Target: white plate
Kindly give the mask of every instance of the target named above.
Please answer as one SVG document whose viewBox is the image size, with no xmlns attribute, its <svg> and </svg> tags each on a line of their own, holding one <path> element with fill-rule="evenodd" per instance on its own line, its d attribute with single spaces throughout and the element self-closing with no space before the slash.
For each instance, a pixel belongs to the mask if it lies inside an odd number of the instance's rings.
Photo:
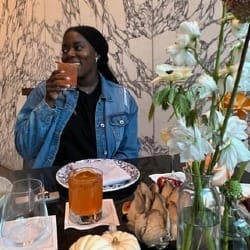
<svg viewBox="0 0 250 250">
<path fill-rule="evenodd" d="M 129 181 L 124 182 L 103 187 L 103 191 L 106 192 L 114 191 L 126 188 L 133 184 L 139 179 L 140 175 L 140 173 L 138 169 L 133 165 L 129 163 L 120 160 L 108 159 L 86 159 L 88 160 L 83 160 L 71 163 L 68 164 L 59 169 L 56 174 L 56 178 L 57 182 L 63 186 L 63 187 L 68 188 L 68 176 L 71 171 L 76 169 L 80 169 L 84 167 L 95 167 L 100 169 L 106 165 L 110 165 L 121 168 L 122 169 L 131 177 Z"/>
</svg>

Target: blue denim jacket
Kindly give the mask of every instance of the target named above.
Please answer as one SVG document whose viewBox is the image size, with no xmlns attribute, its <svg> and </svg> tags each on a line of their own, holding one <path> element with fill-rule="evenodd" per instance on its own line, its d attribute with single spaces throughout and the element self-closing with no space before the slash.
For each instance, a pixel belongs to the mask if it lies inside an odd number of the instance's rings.
<svg viewBox="0 0 250 250">
<path fill-rule="evenodd" d="M 74 89 L 67 90 L 62 93 L 56 101 L 55 108 L 49 107 L 45 101 L 46 86 L 46 82 L 42 81 L 30 94 L 26 102 L 18 114 L 15 126 L 15 142 L 16 148 L 20 155 L 34 168 L 50 167 L 52 166 L 59 147 L 61 133 L 75 109 L 78 97 L 78 92 Z M 95 116 L 96 126 L 97 158 L 104 158 L 121 159 L 134 158 L 138 157 L 139 150 L 138 131 L 138 108 L 134 99 L 128 91 L 120 85 L 107 80 L 101 75 L 102 92 L 97 103 Z"/>
</svg>

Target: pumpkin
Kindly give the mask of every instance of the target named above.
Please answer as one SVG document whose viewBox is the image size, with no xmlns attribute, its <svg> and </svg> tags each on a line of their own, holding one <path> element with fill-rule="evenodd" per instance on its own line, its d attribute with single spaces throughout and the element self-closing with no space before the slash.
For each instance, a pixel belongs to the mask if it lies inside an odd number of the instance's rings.
<svg viewBox="0 0 250 250">
<path fill-rule="evenodd" d="M 129 233 L 117 230 L 116 231 L 116 226 L 111 225 L 109 228 L 109 231 L 104 232 L 102 236 L 104 238 L 108 240 L 111 244 L 113 248 L 113 250 L 139 250 L 141 249 L 139 244 L 138 241 L 135 236 Z"/>
<path fill-rule="evenodd" d="M 113 250 L 113 248 L 109 241 L 101 236 L 97 235 L 85 235 L 87 236 L 80 237 L 77 241 L 72 244 L 69 250 Z"/>
</svg>

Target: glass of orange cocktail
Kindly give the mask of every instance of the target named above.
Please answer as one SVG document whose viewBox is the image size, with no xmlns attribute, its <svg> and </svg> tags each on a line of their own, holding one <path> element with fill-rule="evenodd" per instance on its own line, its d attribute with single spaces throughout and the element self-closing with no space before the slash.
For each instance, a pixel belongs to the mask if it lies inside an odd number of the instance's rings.
<svg viewBox="0 0 250 250">
<path fill-rule="evenodd" d="M 64 71 L 66 75 L 71 79 L 67 80 L 57 80 L 57 83 L 60 84 L 70 84 L 72 88 L 76 87 L 77 85 L 77 81 L 78 71 L 79 63 L 65 63 L 57 61 L 56 60 L 57 65 L 57 69 L 60 70 Z"/>
<path fill-rule="evenodd" d="M 88 167 L 83 168 L 72 171 L 69 175 L 68 181 L 69 189 L 69 216 L 71 220 L 75 223 L 82 224 L 90 224 L 96 222 L 101 218 L 102 214 L 102 209 L 103 187 L 103 175 L 101 170 L 94 168 Z"/>
</svg>

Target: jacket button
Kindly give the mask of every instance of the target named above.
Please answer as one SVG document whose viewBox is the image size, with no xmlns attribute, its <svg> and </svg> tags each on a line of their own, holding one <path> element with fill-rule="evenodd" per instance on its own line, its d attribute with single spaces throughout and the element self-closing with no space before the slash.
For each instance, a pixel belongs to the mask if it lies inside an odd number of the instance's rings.
<svg viewBox="0 0 250 250">
<path fill-rule="evenodd" d="M 124 125 L 124 120 L 120 120 L 120 124 L 123 125 Z"/>
<path fill-rule="evenodd" d="M 102 123 L 99 125 L 103 128 L 106 126 L 104 125 L 106 124 Z"/>
</svg>

